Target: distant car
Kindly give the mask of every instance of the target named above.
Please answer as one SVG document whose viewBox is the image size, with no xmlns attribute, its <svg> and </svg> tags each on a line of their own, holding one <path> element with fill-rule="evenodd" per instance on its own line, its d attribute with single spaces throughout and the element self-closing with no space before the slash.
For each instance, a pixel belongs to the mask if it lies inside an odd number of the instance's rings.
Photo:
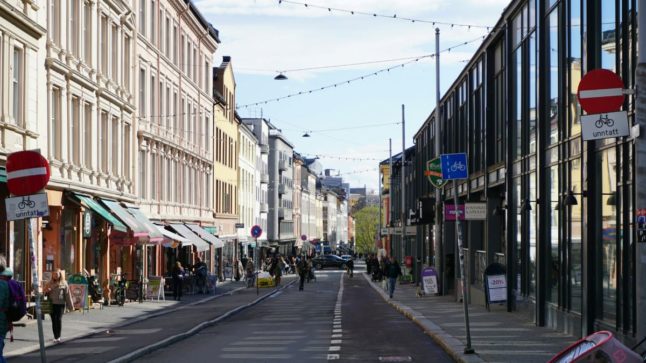
<svg viewBox="0 0 646 363">
<path fill-rule="evenodd" d="M 347 261 L 340 257 L 332 254 L 325 255 L 319 255 L 313 259 L 313 264 L 316 269 L 322 269 L 328 267 L 335 267 L 345 269 Z"/>
<path fill-rule="evenodd" d="M 340 257 L 345 260 L 348 261 L 348 260 L 352 260 L 353 258 L 353 256 L 351 255 L 341 255 Z"/>
</svg>

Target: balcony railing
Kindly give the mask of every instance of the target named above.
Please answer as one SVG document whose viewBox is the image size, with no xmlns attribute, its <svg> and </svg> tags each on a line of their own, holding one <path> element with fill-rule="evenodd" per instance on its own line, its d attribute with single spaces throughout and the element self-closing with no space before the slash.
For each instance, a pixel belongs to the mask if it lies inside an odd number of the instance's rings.
<svg viewBox="0 0 646 363">
<path fill-rule="evenodd" d="M 284 184 L 279 184 L 278 187 L 278 193 L 281 194 L 281 195 L 286 193 L 286 188 Z"/>
<path fill-rule="evenodd" d="M 261 144 L 263 145 L 260 145 L 260 150 L 262 154 L 268 154 L 269 152 L 269 146 L 265 144 Z"/>
<path fill-rule="evenodd" d="M 266 184 L 269 182 L 269 178 L 268 174 L 267 174 L 264 173 L 260 175 L 260 182 Z"/>
<path fill-rule="evenodd" d="M 286 160 L 280 160 L 278 166 L 280 171 L 284 171 L 288 170 L 288 165 Z"/>
<path fill-rule="evenodd" d="M 263 213 L 267 213 L 269 208 L 268 207 L 268 203 L 260 203 L 260 212 Z"/>
</svg>

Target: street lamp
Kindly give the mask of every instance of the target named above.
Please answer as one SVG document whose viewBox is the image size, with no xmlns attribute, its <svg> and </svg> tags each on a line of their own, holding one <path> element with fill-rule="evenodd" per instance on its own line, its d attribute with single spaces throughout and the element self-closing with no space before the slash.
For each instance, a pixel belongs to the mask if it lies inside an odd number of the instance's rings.
<svg viewBox="0 0 646 363">
<path fill-rule="evenodd" d="M 280 71 L 278 75 L 274 77 L 274 80 L 286 80 L 289 78 L 287 77 L 281 72 Z"/>
</svg>

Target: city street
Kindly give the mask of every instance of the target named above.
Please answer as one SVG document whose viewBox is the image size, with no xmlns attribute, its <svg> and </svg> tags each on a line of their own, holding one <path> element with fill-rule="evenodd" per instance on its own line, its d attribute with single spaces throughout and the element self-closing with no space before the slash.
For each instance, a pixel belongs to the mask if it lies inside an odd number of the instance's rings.
<svg viewBox="0 0 646 363">
<path fill-rule="evenodd" d="M 255 307 L 202 331 L 195 336 L 155 352 L 139 360 L 145 362 L 176 362 L 182 360 L 197 362 L 214 361 L 221 362 L 314 361 L 331 360 L 368 362 L 387 361 L 448 362 L 452 361 L 422 330 L 383 301 L 358 273 L 351 280 L 342 270 L 326 269 L 317 273 L 317 281 L 306 284 L 304 292 L 299 292 L 297 284 L 292 285 L 276 296 Z"/>
<path fill-rule="evenodd" d="M 167 314 L 149 318 L 121 328 L 107 329 L 101 333 L 51 346 L 47 350 L 48 362 L 99 362 L 116 361 L 173 362 L 184 360 L 195 362 L 261 362 L 285 360 L 294 361 L 420 361 L 451 362 L 451 358 L 440 348 L 416 325 L 387 304 L 366 281 L 358 270 L 351 279 L 341 270 L 325 269 L 317 272 L 317 279 L 307 284 L 301 293 L 293 277 L 284 279 L 283 289 L 260 289 L 260 297 L 265 299 L 229 317 L 223 315 L 239 307 L 244 307 L 258 299 L 255 289 L 243 289 L 207 302 L 188 304 Z M 39 360 L 38 351 L 12 358 L 10 362 L 31 362 Z M 218 317 L 223 319 L 206 328 L 196 327 L 204 322 Z"/>
</svg>

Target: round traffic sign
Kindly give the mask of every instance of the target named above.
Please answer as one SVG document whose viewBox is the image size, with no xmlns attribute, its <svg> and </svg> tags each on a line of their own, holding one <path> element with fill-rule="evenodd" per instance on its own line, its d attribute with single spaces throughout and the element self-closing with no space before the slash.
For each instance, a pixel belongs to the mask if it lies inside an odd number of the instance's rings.
<svg viewBox="0 0 646 363">
<path fill-rule="evenodd" d="M 594 114 L 614 112 L 619 111 L 623 104 L 625 96 L 623 95 L 624 84 L 621 78 L 615 73 L 606 69 L 595 69 L 585 74 L 578 85 L 577 97 L 582 108 L 589 114 Z"/>
<path fill-rule="evenodd" d="M 304 234 L 303 233 L 300 237 L 302 241 L 306 241 L 307 240 L 307 236 Z"/>
<path fill-rule="evenodd" d="M 35 151 L 21 151 L 9 154 L 6 163 L 7 179 L 7 186 L 10 192 L 14 195 L 20 196 L 34 194 L 45 188 L 50 178 L 50 169 L 48 161 L 39 153 Z"/>
<path fill-rule="evenodd" d="M 253 225 L 255 226 L 251 227 L 250 233 L 253 238 L 257 238 L 261 235 L 263 230 L 262 229 L 259 225 Z"/>
</svg>

